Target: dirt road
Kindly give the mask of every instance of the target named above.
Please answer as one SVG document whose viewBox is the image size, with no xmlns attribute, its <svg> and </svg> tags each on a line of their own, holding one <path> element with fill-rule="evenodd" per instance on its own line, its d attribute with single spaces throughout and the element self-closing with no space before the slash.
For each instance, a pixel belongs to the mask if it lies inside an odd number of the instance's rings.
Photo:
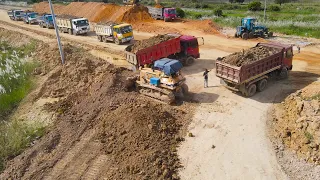
<svg viewBox="0 0 320 180">
<path fill-rule="evenodd" d="M 271 82 L 267 90 L 258 94 L 252 98 L 245 98 L 220 86 L 219 79 L 215 77 L 214 71 L 209 74 L 209 88 L 203 89 L 203 79 L 202 75 L 204 68 L 214 69 L 214 59 L 248 47 L 254 46 L 259 40 L 243 41 L 239 39 L 227 38 L 220 35 L 209 35 L 193 29 L 183 29 L 184 33 L 190 34 L 198 37 L 203 36 L 206 44 L 201 47 L 201 59 L 197 60 L 194 65 L 184 68 L 183 71 L 187 78 L 187 83 L 193 96 L 199 103 L 192 121 L 189 127 L 189 131 L 193 133 L 196 137 L 185 137 L 186 141 L 182 143 L 178 151 L 181 162 L 184 167 L 179 173 L 182 179 L 269 179 L 285 179 L 287 178 L 277 163 L 276 157 L 265 132 L 266 126 L 266 116 L 268 108 L 274 103 L 282 101 L 288 94 L 302 88 L 315 81 L 319 81 L 317 72 L 320 72 L 320 65 L 319 63 L 320 55 L 316 48 L 312 47 L 303 48 L 301 54 L 295 56 L 294 69 L 288 80 Z M 1 24 L 4 28 L 25 33 L 31 36 L 36 35 L 38 31 L 50 35 L 54 35 L 54 30 L 42 29 L 37 26 L 26 25 L 21 22 L 16 22 L 10 21 L 4 10 L 0 10 L 0 20 L 21 27 L 17 28 L 9 25 Z M 62 36 L 65 40 L 77 42 L 93 47 L 105 48 L 121 52 L 125 46 L 118 46 L 114 44 L 105 44 L 97 41 L 94 35 L 87 37 L 62 34 Z M 153 34 L 140 32 L 135 32 L 136 37 L 143 39 Z M 91 50 L 94 52 L 112 59 L 113 56 L 101 50 Z M 42 38 L 52 41 L 55 37 L 48 37 L 40 34 L 38 38 Z M 59 167 L 66 162 L 60 161 L 54 169 L 56 171 L 60 171 Z M 97 163 L 104 161 L 104 157 L 96 158 Z M 72 158 L 67 156 L 71 153 L 66 153 L 62 160 Z M 182 24 L 177 24 L 175 28 L 180 28 Z M 57 175 L 63 172 L 55 172 Z"/>
</svg>

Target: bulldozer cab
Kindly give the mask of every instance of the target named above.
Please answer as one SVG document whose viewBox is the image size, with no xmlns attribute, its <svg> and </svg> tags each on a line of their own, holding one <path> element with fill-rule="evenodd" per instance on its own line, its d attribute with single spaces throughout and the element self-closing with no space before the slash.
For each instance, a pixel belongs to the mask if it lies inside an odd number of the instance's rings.
<svg viewBox="0 0 320 180">
<path fill-rule="evenodd" d="M 241 25 L 247 29 L 249 31 L 250 31 L 256 26 L 257 20 L 254 18 L 243 18 L 242 21 Z"/>
</svg>

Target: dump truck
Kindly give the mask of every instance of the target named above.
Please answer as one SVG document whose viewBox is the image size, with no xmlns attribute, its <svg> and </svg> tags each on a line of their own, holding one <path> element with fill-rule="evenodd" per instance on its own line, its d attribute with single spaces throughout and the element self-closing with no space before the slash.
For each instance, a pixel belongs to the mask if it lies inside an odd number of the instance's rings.
<svg viewBox="0 0 320 180">
<path fill-rule="evenodd" d="M 175 20 L 177 17 L 176 9 L 174 8 L 155 7 L 152 7 L 148 6 L 148 11 L 152 18 L 157 19 L 155 20 L 161 19 L 159 20 L 164 20 L 166 22 Z"/>
<path fill-rule="evenodd" d="M 7 11 L 7 13 L 10 19 L 16 21 L 21 21 L 23 16 L 23 10 L 13 10 L 15 9 Z"/>
<path fill-rule="evenodd" d="M 49 28 L 54 28 L 53 20 L 53 16 L 50 14 L 44 14 L 42 15 L 37 17 L 37 21 L 39 26 L 42 28 L 46 28 L 51 29 Z"/>
<path fill-rule="evenodd" d="M 180 71 L 183 66 L 180 61 L 168 58 L 164 58 L 159 60 L 155 61 L 153 68 L 140 68 L 140 75 L 135 78 L 131 78 L 130 81 L 135 81 L 135 87 L 138 92 L 146 96 L 148 96 L 166 103 L 170 104 L 176 101 L 177 96 L 178 97 L 182 98 L 186 96 L 188 92 L 188 87 L 185 83 L 186 79 L 183 76 Z"/>
<path fill-rule="evenodd" d="M 190 65 L 196 60 L 194 59 L 200 58 L 198 38 L 193 36 L 176 34 L 166 34 L 164 35 L 159 35 L 154 37 L 148 38 L 150 39 L 140 41 L 136 41 L 125 49 L 126 60 L 137 67 L 147 65 L 153 65 L 154 61 L 159 59 L 168 57 L 168 58 L 180 60 L 184 65 Z M 202 39 L 202 45 L 204 41 L 202 37 L 199 38 Z M 161 38 L 165 40 L 161 41 Z"/>
<path fill-rule="evenodd" d="M 263 91 L 267 87 L 268 79 L 271 77 L 277 77 L 282 79 L 288 77 L 288 71 L 292 69 L 292 65 L 293 53 L 291 45 L 287 45 L 271 43 L 258 43 L 255 47 L 235 53 L 225 57 L 217 59 L 215 64 L 216 66 L 216 76 L 220 78 L 220 82 L 226 87 L 232 90 L 241 92 L 244 96 L 250 97 L 254 95 L 257 91 Z M 260 52 L 262 53 L 255 53 Z"/>
<path fill-rule="evenodd" d="M 56 17 L 56 23 L 59 30 L 61 32 L 67 33 L 75 35 L 86 34 L 90 31 L 90 28 L 89 23 L 87 18 L 80 18 L 72 16 L 63 15 Z"/>
<path fill-rule="evenodd" d="M 102 42 L 109 42 L 107 41 L 113 42 L 117 44 L 121 44 L 124 43 L 129 42 L 134 39 L 133 34 L 132 26 L 129 24 L 118 24 L 113 22 L 109 22 L 105 24 L 98 24 L 94 26 L 94 30 L 96 34 L 99 41 Z"/>
<path fill-rule="evenodd" d="M 37 19 L 38 13 L 34 12 L 25 12 L 23 15 L 23 19 L 24 23 L 29 24 L 34 24 L 38 23 Z"/>
</svg>

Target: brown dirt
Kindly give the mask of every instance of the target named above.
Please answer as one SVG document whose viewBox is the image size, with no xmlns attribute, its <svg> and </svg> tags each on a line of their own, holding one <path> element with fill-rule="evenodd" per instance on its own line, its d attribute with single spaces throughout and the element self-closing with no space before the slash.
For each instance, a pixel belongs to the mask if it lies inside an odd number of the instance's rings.
<svg viewBox="0 0 320 180">
<path fill-rule="evenodd" d="M 110 21 L 121 22 L 133 23 L 138 22 L 148 22 L 153 20 L 149 14 L 147 8 L 143 6 L 139 5 L 134 6 L 130 7 L 126 6 L 121 6 L 114 4 L 109 4 L 94 2 L 73 2 L 65 6 L 63 5 L 55 5 L 54 8 L 56 14 L 63 14 L 70 15 L 78 17 L 83 17 L 87 18 L 90 22 L 106 22 Z M 43 2 L 33 5 L 33 10 L 39 13 L 51 13 L 47 2 Z"/>
<path fill-rule="evenodd" d="M 159 4 L 157 4 L 153 7 L 158 8 L 163 8 L 163 6 Z"/>
<path fill-rule="evenodd" d="M 222 62 L 239 67 L 243 65 L 249 64 L 251 63 L 267 57 L 271 55 L 279 52 L 279 50 L 278 49 L 260 46 L 259 47 L 255 47 L 244 50 L 241 52 L 239 52 L 233 53 L 227 56 L 222 58 Z"/>
<path fill-rule="evenodd" d="M 87 54 L 80 48 L 74 47 L 68 44 L 64 45 L 66 64 L 61 67 L 58 49 L 54 46 L 42 44 L 37 47 L 35 56 L 46 66 L 50 69 L 47 73 L 48 78 L 38 90 L 35 99 L 50 97 L 50 98 L 59 97 L 60 101 L 47 104 L 45 109 L 57 113 L 57 119 L 46 135 L 36 141 L 25 151 L 20 155 L 9 161 L 6 170 L 0 175 L 0 179 L 97 179 L 178 179 L 176 172 L 180 165 L 176 152 L 176 148 L 181 139 L 179 134 L 189 121 L 192 109 L 188 104 L 176 107 L 158 103 L 124 87 L 126 77 L 132 75 L 132 72 L 120 68 L 116 68 L 104 61 Z"/>
<path fill-rule="evenodd" d="M 140 50 L 160 43 L 175 38 L 174 36 L 162 35 L 158 35 L 147 39 L 139 41 L 134 41 L 136 42 L 132 45 L 127 47 L 126 49 L 127 51 L 135 53 Z"/>
<path fill-rule="evenodd" d="M 271 131 L 271 137 L 276 140 L 280 139 L 281 142 L 283 142 L 285 148 L 292 150 L 301 158 L 311 163 L 316 163 L 314 164 L 320 165 L 320 154 L 319 150 L 320 140 L 320 94 L 319 83 L 314 83 L 306 88 L 288 96 L 284 102 L 278 105 L 274 108 Z"/>
</svg>

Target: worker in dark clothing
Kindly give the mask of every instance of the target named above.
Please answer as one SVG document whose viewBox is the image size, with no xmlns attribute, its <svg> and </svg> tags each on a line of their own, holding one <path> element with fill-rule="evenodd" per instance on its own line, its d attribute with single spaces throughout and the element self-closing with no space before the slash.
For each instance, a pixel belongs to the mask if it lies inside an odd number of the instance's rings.
<svg viewBox="0 0 320 180">
<path fill-rule="evenodd" d="M 300 46 L 297 46 L 298 52 L 299 54 L 300 52 Z"/>
<path fill-rule="evenodd" d="M 207 69 L 206 68 L 203 74 L 204 78 L 204 88 L 208 87 L 208 73 L 211 72 Z"/>
</svg>

